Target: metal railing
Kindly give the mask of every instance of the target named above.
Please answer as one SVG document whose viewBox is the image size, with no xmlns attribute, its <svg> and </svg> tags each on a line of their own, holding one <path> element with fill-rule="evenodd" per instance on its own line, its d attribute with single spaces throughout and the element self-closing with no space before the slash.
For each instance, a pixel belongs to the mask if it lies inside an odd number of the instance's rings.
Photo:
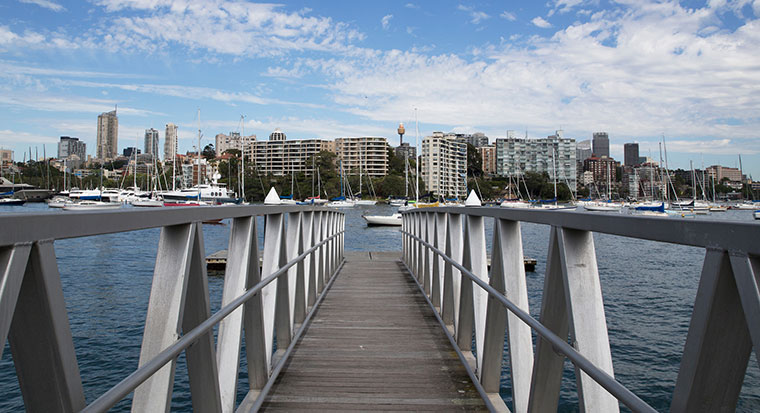
<svg viewBox="0 0 760 413">
<path fill-rule="evenodd" d="M 472 378 L 497 410 L 508 410 L 499 393 L 502 362 L 507 356 L 511 375 L 513 408 L 515 412 L 557 411 L 565 357 L 575 365 L 580 410 L 591 412 L 616 412 L 621 402 L 633 411 L 650 412 L 655 410 L 614 379 L 612 361 L 593 237 L 593 231 L 639 239 L 702 247 L 706 253 L 689 329 L 670 409 L 676 412 L 709 411 L 732 411 L 736 406 L 752 349 L 758 357 L 760 348 L 760 225 L 754 223 L 672 220 L 659 218 L 587 213 L 483 208 L 476 196 L 467 200 L 475 207 L 418 208 L 403 213 L 402 239 L 403 259 L 471 373 Z M 520 222 L 538 223 L 551 226 L 539 322 L 529 314 Z M 490 271 L 488 265 L 485 225 L 485 218 L 493 218 L 493 236 Z M 505 335 L 509 350 L 505 357 Z M 534 349 L 532 331 L 537 334 Z"/>
<path fill-rule="evenodd" d="M 167 411 L 170 407 L 177 356 L 185 352 L 193 410 L 206 412 L 233 412 L 236 408 L 236 394 L 243 336 L 245 340 L 249 390 L 239 409 L 245 411 L 258 409 L 343 262 L 345 215 L 341 212 L 324 208 L 289 206 L 225 206 L 73 213 L 0 216 L 0 336 L 3 348 L 8 338 L 26 409 L 30 411 L 106 411 L 133 391 L 132 411 Z M 138 369 L 90 404 L 86 404 L 53 245 L 54 240 L 137 230 L 159 227 L 161 231 L 146 318 Z M 232 219 L 221 307 L 217 313 L 211 315 L 204 250 L 202 221 Z M 263 216 L 265 221 L 262 263 L 260 268 L 256 216 Z M 219 328 L 215 344 L 213 330 L 217 324 Z"/>
</svg>

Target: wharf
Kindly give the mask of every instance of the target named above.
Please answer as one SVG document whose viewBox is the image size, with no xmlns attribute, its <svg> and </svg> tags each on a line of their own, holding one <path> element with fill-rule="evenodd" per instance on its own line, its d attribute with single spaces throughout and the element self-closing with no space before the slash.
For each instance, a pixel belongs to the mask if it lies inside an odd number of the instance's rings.
<svg viewBox="0 0 760 413">
<path fill-rule="evenodd" d="M 344 265 L 280 374 L 262 406 L 263 410 L 304 410 L 315 411 L 360 410 L 486 410 L 486 406 L 437 320 L 414 281 L 401 262 L 398 252 L 347 252 Z"/>
</svg>

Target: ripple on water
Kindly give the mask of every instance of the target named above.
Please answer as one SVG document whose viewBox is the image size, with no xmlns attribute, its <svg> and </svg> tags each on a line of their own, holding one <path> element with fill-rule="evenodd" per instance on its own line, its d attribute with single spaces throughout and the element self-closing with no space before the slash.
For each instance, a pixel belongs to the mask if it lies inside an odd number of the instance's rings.
<svg viewBox="0 0 760 413">
<path fill-rule="evenodd" d="M 636 240 L 596 233 L 594 239 L 615 372 L 617 379 L 658 410 L 668 410 L 688 328 L 705 251 L 695 248 Z M 87 400 L 91 401 L 122 379 L 137 367 L 160 230 L 152 229 L 127 233 L 55 241 L 55 248 L 71 327 Z M 392 207 L 379 206 L 347 210 L 345 245 L 347 250 L 400 251 L 401 235 L 398 228 L 367 228 L 361 214 L 392 214 Z M 539 318 L 550 227 L 542 225 L 522 223 L 521 227 L 524 255 L 539 259 L 536 272 L 526 274 L 531 315 Z M 0 364 L 0 411 L 20 411 L 23 407 L 9 348 L 6 344 Z M 760 372 L 753 352 L 737 410 L 743 412 L 760 411 Z M 178 359 L 172 410 L 189 411 L 191 406 L 184 355 Z M 578 411 L 574 367 L 567 361 L 563 374 L 559 411 Z M 229 221 L 224 225 L 204 226 L 204 246 L 207 254 L 225 248 L 229 238 Z M 501 393 L 507 403 L 512 404 L 508 357 L 502 361 Z M 223 278 L 209 277 L 212 312 L 220 307 Z M 243 361 L 240 370 L 238 401 L 245 395 L 247 367 Z M 492 241 L 492 220 L 486 219 L 486 238 L 489 249 Z M 116 406 L 112 411 L 129 411 L 129 397 Z M 263 246 L 263 220 L 258 218 L 259 247 Z M 742 219 L 743 215 L 729 212 L 722 219 Z"/>
</svg>

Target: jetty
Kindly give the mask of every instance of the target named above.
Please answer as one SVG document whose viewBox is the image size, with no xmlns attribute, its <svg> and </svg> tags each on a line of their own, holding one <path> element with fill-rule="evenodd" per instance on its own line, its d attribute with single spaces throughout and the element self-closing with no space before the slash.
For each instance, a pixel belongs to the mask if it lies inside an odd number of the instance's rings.
<svg viewBox="0 0 760 413">
<path fill-rule="evenodd" d="M 704 248 L 704 261 L 670 407 L 673 412 L 735 411 L 751 354 L 760 351 L 760 224 L 703 220 L 685 221 L 646 217 L 487 208 L 472 194 L 464 207 L 419 208 L 404 212 L 398 252 L 345 252 L 345 213 L 325 207 L 276 205 L 178 208 L 0 216 L 0 338 L 9 344 L 26 410 L 104 412 L 131 395 L 132 411 L 167 411 L 171 405 L 178 356 L 185 356 L 193 411 L 211 412 L 274 410 L 422 410 L 557 411 L 565 362 L 574 365 L 578 410 L 589 412 L 656 411 L 615 378 L 593 233 Z M 86 402 L 54 248 L 56 240 L 147 229 L 161 228 L 137 369 L 90 402 Z M 527 222 L 551 227 L 540 309 L 529 310 L 520 224 Z M 222 219 L 230 223 L 220 311 L 211 314 L 202 222 Z M 486 244 L 486 220 L 493 224 L 493 242 Z M 258 223 L 263 218 L 263 245 L 259 245 Z M 503 374 L 511 376 L 509 387 L 502 387 Z M 241 372 L 245 388 L 239 389 Z M 246 395 L 238 401 L 238 389 Z"/>
</svg>

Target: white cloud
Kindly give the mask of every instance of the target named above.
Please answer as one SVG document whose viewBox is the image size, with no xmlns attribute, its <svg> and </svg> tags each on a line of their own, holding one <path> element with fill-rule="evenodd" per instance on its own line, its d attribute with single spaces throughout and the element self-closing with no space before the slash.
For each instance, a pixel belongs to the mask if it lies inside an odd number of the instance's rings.
<svg viewBox="0 0 760 413">
<path fill-rule="evenodd" d="M 515 14 L 511 12 L 505 11 L 503 11 L 499 16 L 509 21 L 516 21 L 517 18 Z"/>
<path fill-rule="evenodd" d="M 506 129 L 529 130 L 531 136 L 546 136 L 561 125 L 569 137 L 588 138 L 594 130 L 606 130 L 621 140 L 656 136 L 709 138 L 702 149 L 715 145 L 719 151 L 750 152 L 760 150 L 760 140 L 756 139 L 760 124 L 757 114 L 757 98 L 760 94 L 760 70 L 755 66 L 760 53 L 760 21 L 750 21 L 734 31 L 721 30 L 703 34 L 700 29 L 715 24 L 715 11 L 686 9 L 674 4 L 644 4 L 611 11 L 571 25 L 547 37 L 538 36 L 524 40 L 518 45 L 506 41 L 500 46 L 484 46 L 480 55 L 430 54 L 426 51 L 369 51 L 352 60 L 322 60 L 313 66 L 335 79 L 330 88 L 335 104 L 347 112 L 378 122 L 396 122 L 400 119 L 408 119 L 413 107 L 418 107 L 422 125 L 448 125 L 451 129 L 467 124 L 502 135 Z"/>
<path fill-rule="evenodd" d="M 56 69 L 35 67 L 23 65 L 10 61 L 6 61 L 0 60 L 0 76 L 7 75 L 23 75 L 46 76 L 71 77 L 88 78 L 141 78 L 146 76 L 121 73 L 114 73 L 74 70 Z"/>
<path fill-rule="evenodd" d="M 66 8 L 61 5 L 54 2 L 50 0 L 19 0 L 20 2 L 30 4 L 34 4 L 44 8 L 57 12 L 66 11 Z"/>
<path fill-rule="evenodd" d="M 531 21 L 534 25 L 540 28 L 551 28 L 552 24 L 542 18 L 542 17 L 538 16 L 531 20 Z"/>
<path fill-rule="evenodd" d="M 131 50 L 156 51 L 166 47 L 186 47 L 191 51 L 204 50 L 220 54 L 239 56 L 276 56 L 291 52 L 314 51 L 339 51 L 364 38 L 363 34 L 341 22 L 336 22 L 328 17 L 311 17 L 308 8 L 297 12 L 284 12 L 281 5 L 246 3 L 228 0 L 221 0 L 214 2 L 191 2 L 183 0 L 100 0 L 98 4 L 113 12 L 118 12 L 103 31 L 91 34 L 101 38 L 105 46 Z"/>
<path fill-rule="evenodd" d="M 490 15 L 484 12 L 475 10 L 473 7 L 465 6 L 460 4 L 457 8 L 458 10 L 466 12 L 470 15 L 470 22 L 474 24 L 478 24 L 484 20 L 490 18 Z"/>
<path fill-rule="evenodd" d="M 21 107 L 38 111 L 53 112 L 65 112 L 100 113 L 112 109 L 119 101 L 83 97 L 79 96 L 62 96 L 41 94 L 21 93 L 15 94 L 0 94 L 0 105 L 6 105 L 12 108 L 17 108 Z M 119 112 L 136 116 L 163 115 L 160 113 L 147 110 L 128 107 L 118 107 Z"/>
<path fill-rule="evenodd" d="M 390 21 L 393 17 L 392 13 L 387 15 L 385 15 L 381 20 L 382 27 L 385 31 L 386 30 L 388 29 L 390 25 Z"/>
<path fill-rule="evenodd" d="M 413 3 L 406 3 L 404 7 L 406 8 L 413 9 L 419 9 L 420 7 L 420 6 Z"/>
<path fill-rule="evenodd" d="M 22 142 L 26 144 L 46 144 L 57 143 L 59 137 L 53 136 L 49 136 L 5 129 L 0 131 L 0 144 L 7 146 L 15 146 Z M 19 154 L 14 154 L 17 159 L 24 156 Z"/>
</svg>

